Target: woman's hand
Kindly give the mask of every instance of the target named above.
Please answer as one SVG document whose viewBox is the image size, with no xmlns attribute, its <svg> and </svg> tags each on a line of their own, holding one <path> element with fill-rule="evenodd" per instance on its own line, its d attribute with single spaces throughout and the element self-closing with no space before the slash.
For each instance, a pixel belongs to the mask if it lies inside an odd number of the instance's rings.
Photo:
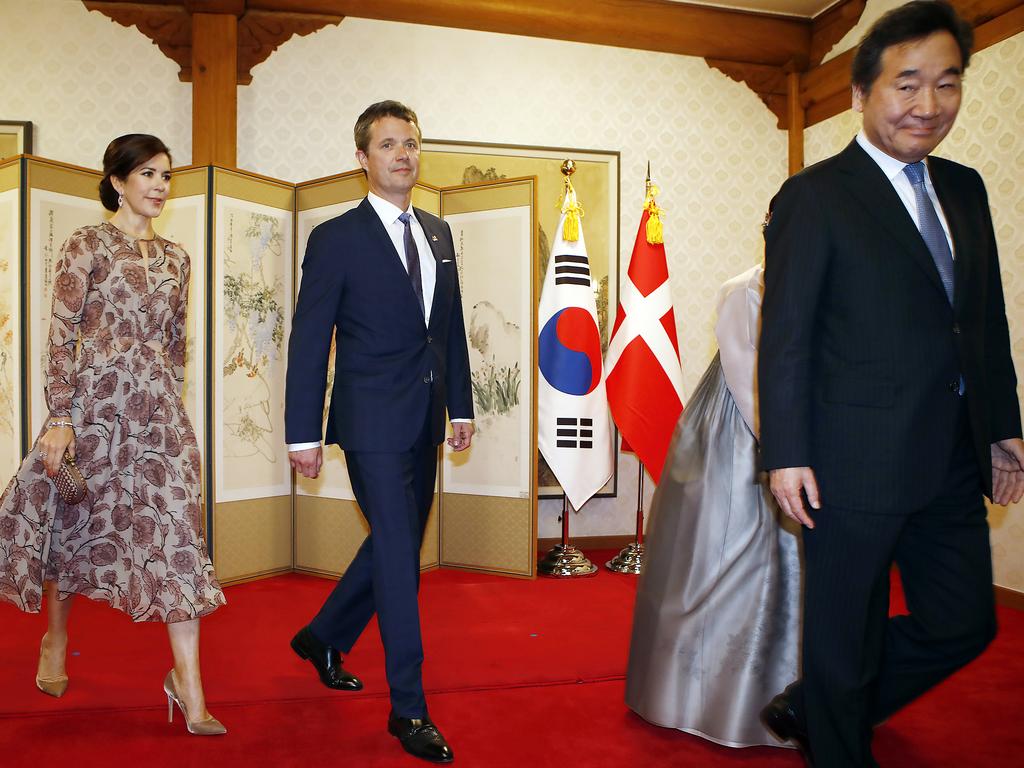
<svg viewBox="0 0 1024 768">
<path fill-rule="evenodd" d="M 70 427 L 64 426 L 51 426 L 47 430 L 37 443 L 37 448 L 43 461 L 48 475 L 53 478 L 57 474 L 66 451 L 74 458 L 75 452 L 74 430 Z"/>
</svg>

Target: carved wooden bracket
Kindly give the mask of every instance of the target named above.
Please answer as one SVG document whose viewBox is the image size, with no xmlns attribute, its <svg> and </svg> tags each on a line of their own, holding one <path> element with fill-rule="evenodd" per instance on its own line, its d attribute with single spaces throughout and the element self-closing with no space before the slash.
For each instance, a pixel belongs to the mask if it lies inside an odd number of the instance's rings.
<svg viewBox="0 0 1024 768">
<path fill-rule="evenodd" d="M 187 6 L 166 4 L 160 0 L 142 0 L 138 2 L 126 2 L 114 0 L 83 0 L 85 8 L 102 13 L 121 25 L 128 27 L 134 26 L 153 41 L 165 55 L 179 65 L 179 80 L 190 83 L 192 79 L 192 12 L 222 12 L 221 7 L 192 2 Z M 330 24 L 339 24 L 345 17 L 340 15 L 290 12 L 276 12 L 244 9 L 244 4 L 236 0 L 234 5 L 243 8 L 238 23 L 237 83 L 241 85 L 249 85 L 252 79 L 251 69 L 266 60 L 279 46 L 295 35 L 305 36 Z"/>
</svg>

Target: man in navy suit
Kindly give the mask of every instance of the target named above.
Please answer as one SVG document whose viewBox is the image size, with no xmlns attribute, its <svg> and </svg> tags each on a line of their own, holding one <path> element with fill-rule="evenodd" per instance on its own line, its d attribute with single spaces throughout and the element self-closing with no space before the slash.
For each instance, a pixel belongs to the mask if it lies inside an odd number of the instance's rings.
<svg viewBox="0 0 1024 768">
<path fill-rule="evenodd" d="M 760 416 L 763 458 L 773 493 L 786 514 L 803 524 L 805 562 L 802 679 L 767 705 L 761 717 L 781 737 L 794 739 L 818 768 L 866 768 L 877 765 L 871 753 L 872 728 L 982 652 L 996 630 L 989 535 L 983 493 L 1000 505 L 1019 500 L 1024 489 L 1024 444 L 995 237 L 983 181 L 973 169 L 931 155 L 951 128 L 960 107 L 962 78 L 971 53 L 972 30 L 945 1 L 917 0 L 887 13 L 867 33 L 852 62 L 853 106 L 863 117 L 863 129 L 844 151 L 790 178 L 775 198 L 766 231 L 766 269 L 759 362 Z M 891 563 L 898 565 L 909 614 L 888 618 Z"/>
<path fill-rule="evenodd" d="M 421 134 L 415 112 L 398 102 L 386 101 L 368 106 L 355 125 L 356 156 L 367 177 L 370 192 L 358 207 L 313 229 L 307 245 L 289 345 L 286 396 L 286 434 L 292 466 L 306 477 L 317 477 L 322 465 L 322 414 L 332 333 L 336 335 L 335 377 L 327 422 L 326 440 L 344 449 L 353 490 L 371 531 L 316 617 L 291 640 L 294 652 L 314 665 L 323 683 L 334 690 L 359 690 L 363 684 L 341 664 L 375 612 L 384 646 L 392 709 L 387 728 L 412 755 L 435 762 L 451 762 L 454 754 L 428 715 L 421 678 L 423 655 L 417 599 L 420 546 L 434 491 L 438 446 L 444 437 L 446 409 L 454 430 L 448 444 L 458 452 L 470 447 L 473 413 L 469 361 L 452 236 L 448 224 L 410 204 L 418 173 Z"/>
</svg>

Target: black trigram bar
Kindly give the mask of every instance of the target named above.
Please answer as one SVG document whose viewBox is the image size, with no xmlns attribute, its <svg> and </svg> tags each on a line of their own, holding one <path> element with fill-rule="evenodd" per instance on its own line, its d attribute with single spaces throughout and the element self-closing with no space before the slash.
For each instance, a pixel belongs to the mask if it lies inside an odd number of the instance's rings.
<svg viewBox="0 0 1024 768">
<path fill-rule="evenodd" d="M 563 448 L 579 448 L 592 449 L 593 429 L 580 429 L 581 426 L 593 427 L 593 420 L 588 418 L 556 417 L 556 437 L 562 439 L 556 439 L 556 447 Z M 582 438 L 592 438 L 587 440 Z"/>
<path fill-rule="evenodd" d="M 569 255 L 555 255 L 555 279 L 556 285 L 563 284 L 580 285 L 590 287 L 590 273 L 588 260 L 585 256 Z"/>
</svg>

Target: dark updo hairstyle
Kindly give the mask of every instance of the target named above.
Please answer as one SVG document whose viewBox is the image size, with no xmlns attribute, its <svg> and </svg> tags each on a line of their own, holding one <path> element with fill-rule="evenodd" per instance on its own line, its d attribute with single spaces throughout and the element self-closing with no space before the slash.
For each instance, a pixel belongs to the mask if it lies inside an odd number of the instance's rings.
<svg viewBox="0 0 1024 768">
<path fill-rule="evenodd" d="M 119 194 L 111 183 L 111 178 L 126 179 L 133 170 L 152 158 L 160 154 L 166 154 L 170 162 L 171 154 L 166 145 L 157 137 L 146 134 L 128 134 L 119 137 L 110 142 L 103 156 L 103 178 L 99 185 L 100 200 L 104 207 L 110 211 L 115 212 L 119 209 L 118 200 Z"/>
<path fill-rule="evenodd" d="M 923 39 L 936 32 L 946 31 L 954 38 L 961 54 L 962 70 L 966 70 L 970 60 L 973 43 L 973 27 L 959 16 L 956 10 L 945 0 L 914 0 L 888 12 L 878 19 L 868 31 L 857 49 L 851 68 L 851 82 L 867 95 L 882 69 L 881 59 L 885 50 L 892 46 Z"/>
</svg>

